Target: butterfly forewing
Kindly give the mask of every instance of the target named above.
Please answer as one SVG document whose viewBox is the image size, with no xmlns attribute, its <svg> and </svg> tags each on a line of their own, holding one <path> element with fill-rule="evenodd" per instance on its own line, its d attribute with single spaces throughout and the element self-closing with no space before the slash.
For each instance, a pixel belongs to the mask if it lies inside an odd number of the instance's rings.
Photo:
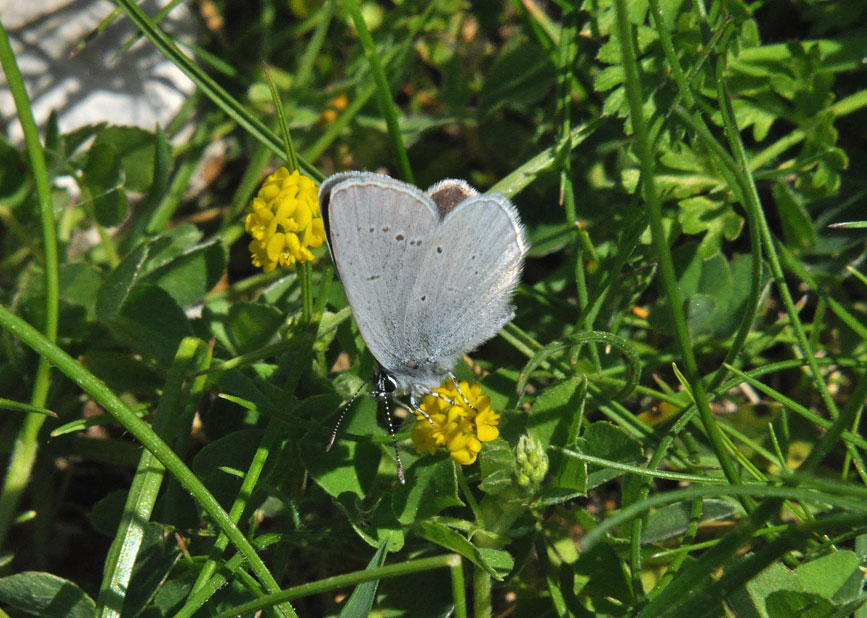
<svg viewBox="0 0 867 618">
<path fill-rule="evenodd" d="M 380 175 L 355 173 L 338 179 L 334 183 L 323 185 L 325 191 L 320 193 L 320 205 L 325 222 L 329 246 L 360 332 L 372 354 L 380 364 L 387 368 L 398 366 L 407 355 L 404 338 L 394 336 L 402 331 L 406 313 L 406 293 L 412 288 L 438 223 L 438 215 L 431 201 L 417 188 Z"/>
</svg>

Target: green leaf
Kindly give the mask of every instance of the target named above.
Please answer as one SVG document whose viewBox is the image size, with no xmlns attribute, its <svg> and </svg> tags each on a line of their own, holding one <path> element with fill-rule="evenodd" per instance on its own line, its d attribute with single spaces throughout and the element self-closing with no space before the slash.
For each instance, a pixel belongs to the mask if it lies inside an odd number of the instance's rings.
<svg viewBox="0 0 867 618">
<path fill-rule="evenodd" d="M 605 68 L 597 75 L 594 81 L 594 88 L 600 92 L 605 92 L 623 83 L 624 77 L 623 67 L 618 65 Z"/>
<path fill-rule="evenodd" d="M 770 566 L 729 597 L 729 602 L 736 614 L 745 618 L 768 618 L 769 614 L 766 609 L 767 597 L 776 591 L 797 592 L 802 590 L 801 582 L 795 573 L 778 563 Z"/>
<path fill-rule="evenodd" d="M 258 303 L 241 303 L 231 305 L 225 327 L 234 352 L 240 354 L 256 350 L 275 340 L 278 329 L 285 319 L 283 314 L 275 306 Z"/>
<path fill-rule="evenodd" d="M 762 141 L 766 138 L 773 123 L 778 116 L 773 112 L 768 110 L 748 99 L 735 99 L 731 102 L 737 124 L 741 130 L 745 130 L 752 125 L 753 129 L 753 137 L 756 142 Z"/>
<path fill-rule="evenodd" d="M 709 334 L 714 331 L 715 321 L 715 316 L 725 309 L 717 305 L 717 300 L 709 295 L 697 293 L 692 295 L 688 298 L 684 299 L 683 307 L 683 311 L 686 318 L 688 330 L 691 337 L 696 337 Z"/>
<path fill-rule="evenodd" d="M 111 318 L 110 323 L 113 330 L 126 340 L 137 350 L 155 358 L 166 367 L 171 362 L 182 339 L 193 334 L 189 321 L 183 311 L 171 297 L 159 287 L 141 282 L 130 291 L 119 312 Z"/>
<path fill-rule="evenodd" d="M 118 392 L 128 392 L 138 394 L 153 394 L 163 386 L 164 378 L 157 373 L 153 366 L 136 355 L 125 351 L 106 350 L 97 348 L 91 348 L 81 358 L 83 365 Z"/>
<path fill-rule="evenodd" d="M 140 192 L 144 192 L 148 190 L 153 182 L 153 178 L 156 140 L 154 134 L 136 127 L 129 127 L 111 126 L 100 131 L 91 149 L 96 148 L 101 150 L 107 148 L 114 152 L 117 160 L 118 167 L 122 169 L 125 180 L 124 187 L 129 190 Z"/>
<path fill-rule="evenodd" d="M 96 305 L 96 313 L 101 321 L 107 322 L 115 315 L 127 298 L 141 273 L 148 255 L 148 245 L 142 244 L 133 249 L 106 278 L 99 290 Z"/>
<path fill-rule="evenodd" d="M 608 544 L 598 544 L 588 551 L 582 551 L 572 567 L 574 576 L 576 590 L 580 590 L 582 596 L 593 599 L 595 615 L 623 615 L 623 605 L 629 604 L 633 596 L 629 579 L 626 573 L 625 564 Z"/>
<path fill-rule="evenodd" d="M 377 548 L 381 547 L 384 543 L 388 545 L 388 551 L 393 552 L 399 551 L 404 547 L 405 539 L 402 525 L 396 519 L 386 501 L 378 501 L 372 510 L 354 493 L 347 491 L 338 496 L 335 503 L 345 514 L 354 530 L 359 536 L 363 540 L 372 547 Z"/>
<path fill-rule="evenodd" d="M 608 422 L 600 421 L 590 425 L 584 433 L 579 442 L 582 452 L 588 455 L 622 463 L 639 463 L 643 458 L 643 450 L 640 443 L 618 427 Z M 588 465 L 587 489 L 595 487 L 620 475 L 620 471 L 612 469 L 601 469 L 597 466 Z"/>
<path fill-rule="evenodd" d="M 88 518 L 92 526 L 101 533 L 110 538 L 114 536 L 117 531 L 118 525 L 121 519 L 128 494 L 128 490 L 114 490 L 103 497 L 95 503 L 88 514 Z"/>
<path fill-rule="evenodd" d="M 396 488 L 392 493 L 392 509 L 397 519 L 403 524 L 411 524 L 416 521 L 426 519 L 451 506 L 464 506 L 459 496 L 454 461 L 444 456 L 439 458 L 429 457 L 420 457 L 407 471 L 407 483 Z"/>
<path fill-rule="evenodd" d="M 167 526 L 148 521 L 144 528 L 143 538 L 136 557 L 121 616 L 142 616 L 141 611 L 159 596 L 159 603 L 165 604 L 169 595 L 163 594 L 163 588 L 171 581 L 169 577 L 173 569 L 184 554 Z M 189 579 L 181 576 L 182 589 L 188 592 L 190 585 Z"/>
<path fill-rule="evenodd" d="M 118 151 L 113 145 L 96 141 L 89 150 L 87 159 L 82 172 L 82 181 L 88 192 L 92 201 L 96 218 L 100 225 L 108 227 L 120 224 L 125 218 L 127 206 L 126 193 L 122 190 L 123 182 L 123 173 Z"/>
<path fill-rule="evenodd" d="M 743 218 L 736 213 L 730 205 L 717 201 L 713 201 L 702 195 L 681 200 L 679 204 L 678 220 L 684 231 L 689 234 L 703 234 L 704 236 L 699 247 L 699 254 L 706 259 L 718 252 L 722 246 L 723 240 L 734 240 L 739 236 L 743 225 Z"/>
<path fill-rule="evenodd" d="M 502 106 L 527 108 L 542 100 L 549 92 L 554 85 L 555 73 L 548 56 L 537 44 L 515 36 L 505 43 L 492 67 L 487 71 L 480 95 L 479 104 L 483 117 Z"/>
<path fill-rule="evenodd" d="M 828 599 L 847 601 L 860 596 L 863 574 L 860 569 L 861 562 L 856 554 L 850 551 L 835 551 L 817 559 L 801 564 L 795 571 L 801 581 L 804 591 L 822 596 Z"/>
<path fill-rule="evenodd" d="M 30 190 L 31 184 L 31 176 L 28 172 L 28 166 L 24 161 L 21 153 L 4 139 L 0 139 L 0 204 L 12 208 L 23 202 Z"/>
<path fill-rule="evenodd" d="M 495 440 L 484 444 L 479 457 L 480 468 L 482 481 L 479 488 L 489 495 L 495 495 L 513 487 L 515 482 L 516 463 L 512 450 L 507 442 L 500 437 Z"/>
<path fill-rule="evenodd" d="M 224 436 L 208 444 L 197 453 L 193 460 L 192 470 L 226 509 L 230 508 L 237 495 L 242 479 L 235 475 L 228 473 L 227 468 L 245 473 L 262 439 L 262 431 L 258 429 L 244 429 Z"/>
<path fill-rule="evenodd" d="M 94 318 L 96 300 L 102 283 L 102 275 L 98 269 L 89 263 L 81 262 L 70 262 L 59 265 L 59 292 L 62 299 L 68 303 L 85 307 L 88 311 L 89 317 Z"/>
<path fill-rule="evenodd" d="M 813 593 L 798 591 L 776 591 L 768 595 L 765 604 L 768 618 L 830 618 L 836 615 L 836 608 L 831 601 Z"/>
<path fill-rule="evenodd" d="M 159 286 L 167 292 L 183 307 L 189 306 L 202 299 L 206 293 L 212 289 L 223 275 L 227 262 L 227 251 L 218 240 L 197 246 L 175 257 L 149 273 L 144 280 Z"/>
<path fill-rule="evenodd" d="M 581 402 L 585 394 L 585 381 L 583 377 L 572 377 L 549 388 L 538 397 L 527 420 L 527 433 L 542 444 L 565 447 L 569 438 L 569 433 L 572 426 L 573 417 L 579 413 Z M 561 470 L 562 454 L 555 451 L 548 451 L 549 461 L 549 470 L 556 471 Z"/>
<path fill-rule="evenodd" d="M 478 548 L 458 532 L 439 522 L 424 521 L 417 524 L 415 528 L 416 533 L 427 540 L 462 555 L 473 563 L 483 568 L 493 577 L 498 580 L 502 580 L 514 567 L 514 562 L 510 554 L 506 551 L 486 548 Z"/>
<path fill-rule="evenodd" d="M 654 511 L 649 515 L 647 524 L 642 534 L 642 543 L 650 544 L 676 537 L 685 533 L 689 524 L 691 504 L 687 503 L 679 503 L 665 506 Z M 701 522 L 716 521 L 730 518 L 740 510 L 733 503 L 715 499 L 704 499 L 702 505 Z"/>
<path fill-rule="evenodd" d="M 380 579 L 357 584 L 349 598 L 341 609 L 339 616 L 341 618 L 367 618 L 371 613 Z M 367 565 L 365 570 L 370 570 L 383 566 L 388 552 L 388 542 L 383 542 L 377 550 Z"/>
<path fill-rule="evenodd" d="M 783 236 L 786 244 L 795 254 L 799 254 L 815 246 L 818 241 L 818 235 L 809 214 L 806 210 L 802 196 L 795 192 L 787 183 L 778 182 L 773 185 L 772 190 L 777 206 L 783 231 Z"/>
<path fill-rule="evenodd" d="M 684 303 L 683 309 L 691 336 L 711 336 L 721 339 L 728 337 L 737 329 L 749 295 L 752 275 L 751 255 L 739 255 L 731 266 L 720 252 L 703 259 L 700 247 L 693 242 L 677 248 L 673 253 L 678 282 Z M 662 331 L 668 333 L 672 331 L 670 314 L 664 301 L 659 301 L 651 314 L 651 323 Z"/>
<path fill-rule="evenodd" d="M 300 442 L 299 450 L 302 461 L 313 479 L 330 495 L 336 497 L 345 492 L 350 492 L 359 497 L 364 497 L 371 488 L 377 472 L 382 455 L 381 447 L 371 441 L 370 436 L 381 431 L 376 422 L 376 404 L 371 398 L 360 398 L 356 404 L 358 409 L 348 410 L 345 424 L 341 427 L 336 441 L 330 450 L 325 450 L 331 431 L 331 425 L 324 424 L 308 433 Z M 335 423 L 337 418 L 333 414 L 325 419 Z"/>
<path fill-rule="evenodd" d="M 0 600 L 8 611 L 12 609 L 40 618 L 92 618 L 96 608 L 94 601 L 74 583 L 49 573 L 29 571 L 0 578 Z"/>
<path fill-rule="evenodd" d="M 544 391 L 536 400 L 527 421 L 528 434 L 545 445 L 565 446 L 573 415 L 578 413 L 580 402 L 579 396 L 584 392 L 584 379 L 580 377 L 574 377 L 558 383 Z"/>
<path fill-rule="evenodd" d="M 148 274 L 168 264 L 174 259 L 182 254 L 191 250 L 202 238 L 204 234 L 200 229 L 190 223 L 182 223 L 167 230 L 148 242 L 149 251 L 147 269 Z"/>
</svg>

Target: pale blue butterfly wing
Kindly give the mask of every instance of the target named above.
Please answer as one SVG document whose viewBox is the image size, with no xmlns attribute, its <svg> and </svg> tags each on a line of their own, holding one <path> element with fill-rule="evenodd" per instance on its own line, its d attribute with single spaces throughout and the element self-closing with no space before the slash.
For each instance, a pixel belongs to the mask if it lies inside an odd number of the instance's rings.
<svg viewBox="0 0 867 618">
<path fill-rule="evenodd" d="M 478 195 L 463 200 L 447 213 L 438 226 L 422 262 L 407 301 L 405 338 L 416 343 L 417 349 L 423 352 L 427 361 L 440 363 L 441 374 L 450 370 L 460 355 L 474 349 L 495 335 L 515 314 L 509 300 L 519 280 L 524 257 L 528 247 L 517 213 L 509 200 L 499 193 Z"/>
<path fill-rule="evenodd" d="M 518 281 L 528 245 L 517 212 L 507 198 L 500 194 L 480 195 L 462 180 L 445 180 L 423 193 L 414 186 L 377 174 L 352 172 L 329 177 L 320 188 L 320 208 L 330 249 L 360 331 L 371 352 L 401 392 L 415 392 L 436 386 L 460 356 L 495 335 L 514 313 L 508 301 Z"/>
<path fill-rule="evenodd" d="M 387 369 L 400 365 L 407 354 L 407 342 L 396 334 L 403 332 L 406 309 L 405 299 L 407 290 L 411 289 L 425 255 L 426 246 L 436 227 L 439 216 L 431 200 L 415 187 L 378 174 L 351 172 L 329 177 L 320 188 L 319 201 L 328 245 L 360 332 L 374 358 Z"/>
</svg>

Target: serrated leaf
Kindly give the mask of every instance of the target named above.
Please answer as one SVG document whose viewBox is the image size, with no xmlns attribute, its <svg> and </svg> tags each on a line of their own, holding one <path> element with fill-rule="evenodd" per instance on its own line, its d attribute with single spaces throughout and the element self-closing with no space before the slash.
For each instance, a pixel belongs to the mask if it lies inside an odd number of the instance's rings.
<svg viewBox="0 0 867 618">
<path fill-rule="evenodd" d="M 754 101 L 747 99 L 736 99 L 731 102 L 737 124 L 741 130 L 745 130 L 751 126 L 753 127 L 753 137 L 756 142 L 761 142 L 766 138 L 773 123 L 778 118 L 778 114 L 765 108 Z"/>
<path fill-rule="evenodd" d="M 624 79 L 624 72 L 622 66 L 611 66 L 606 68 L 598 74 L 594 80 L 594 89 L 600 92 L 605 92 L 623 83 Z"/>
<path fill-rule="evenodd" d="M 678 219 L 684 231 L 689 234 L 705 234 L 699 246 L 699 253 L 703 258 L 707 258 L 717 253 L 721 249 L 723 240 L 733 240 L 738 237 L 743 225 L 743 219 L 727 204 L 713 201 L 703 196 L 697 196 L 681 200 L 679 204 Z"/>
</svg>

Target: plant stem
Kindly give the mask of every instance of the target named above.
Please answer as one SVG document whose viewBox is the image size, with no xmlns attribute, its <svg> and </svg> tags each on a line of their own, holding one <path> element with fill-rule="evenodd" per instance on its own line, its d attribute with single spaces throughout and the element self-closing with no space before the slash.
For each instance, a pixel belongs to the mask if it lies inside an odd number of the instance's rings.
<svg viewBox="0 0 867 618">
<path fill-rule="evenodd" d="M 50 182 L 43 150 L 24 83 L 5 28 L 0 22 L 0 59 L 10 91 L 15 102 L 18 118 L 22 128 L 36 189 L 42 229 L 45 276 L 45 313 L 44 336 L 51 343 L 55 342 L 57 337 L 59 305 L 59 284 L 57 242 Z M 0 549 L 11 525 L 22 494 L 30 478 L 38 447 L 37 436 L 47 416 L 33 413 L 26 415 L 16 436 L 0 497 Z M 30 404 L 41 409 L 47 401 L 50 382 L 50 364 L 44 356 L 39 358 Z"/>
</svg>

